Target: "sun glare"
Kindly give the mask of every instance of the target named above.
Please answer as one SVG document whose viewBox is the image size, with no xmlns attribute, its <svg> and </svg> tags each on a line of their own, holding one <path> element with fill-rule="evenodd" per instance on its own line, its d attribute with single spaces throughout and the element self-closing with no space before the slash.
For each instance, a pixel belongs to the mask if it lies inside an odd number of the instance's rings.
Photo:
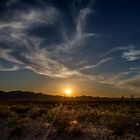
<svg viewBox="0 0 140 140">
<path fill-rule="evenodd" d="M 64 90 L 66 91 L 64 91 L 67 96 L 70 96 L 72 93 L 72 89 L 68 88 L 66 89 Z"/>
</svg>

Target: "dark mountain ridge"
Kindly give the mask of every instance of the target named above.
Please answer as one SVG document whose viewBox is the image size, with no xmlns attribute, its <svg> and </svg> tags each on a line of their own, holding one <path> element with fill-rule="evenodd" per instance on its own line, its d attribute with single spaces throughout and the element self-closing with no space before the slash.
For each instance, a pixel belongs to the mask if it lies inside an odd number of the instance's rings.
<svg viewBox="0 0 140 140">
<path fill-rule="evenodd" d="M 0 101 L 71 101 L 69 100 L 74 101 L 99 101 L 97 100 L 102 101 L 107 101 L 122 100 L 120 101 L 125 100 L 133 100 L 130 98 L 117 98 L 101 97 L 95 97 L 82 95 L 82 96 L 71 97 L 67 97 L 56 95 L 52 95 L 40 93 L 37 93 L 29 91 L 7 91 L 9 92 L 4 91 L 0 91 Z M 136 98 L 138 99 L 135 99 L 136 100 L 140 100 L 140 98 Z M 132 99 L 134 100 L 134 98 Z"/>
</svg>

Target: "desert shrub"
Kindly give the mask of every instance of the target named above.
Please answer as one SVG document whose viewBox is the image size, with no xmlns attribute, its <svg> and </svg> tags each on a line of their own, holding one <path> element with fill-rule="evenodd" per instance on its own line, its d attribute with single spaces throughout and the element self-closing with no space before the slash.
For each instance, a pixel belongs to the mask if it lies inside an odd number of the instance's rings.
<svg viewBox="0 0 140 140">
<path fill-rule="evenodd" d="M 7 118 L 9 116 L 10 112 L 9 110 L 0 110 L 0 119 Z"/>
<path fill-rule="evenodd" d="M 15 113 L 11 111 L 9 107 L 0 107 L 0 119 L 5 119 L 9 117 L 12 117 L 10 118 L 15 117 L 16 117 Z"/>
<path fill-rule="evenodd" d="M 109 129 L 110 127 L 112 131 L 113 129 L 113 134 L 118 136 L 122 136 L 127 133 L 129 133 L 129 129 L 130 131 L 132 129 L 132 125 L 131 118 L 128 116 L 122 116 L 121 114 L 117 115 L 115 114 L 111 116 L 110 117 L 110 121 L 108 121 L 109 127 Z"/>
<path fill-rule="evenodd" d="M 96 123 L 100 122 L 100 120 L 102 116 L 103 115 L 99 114 L 100 113 L 95 110 L 88 109 L 84 110 L 82 109 L 78 111 L 76 115 L 77 115 L 77 118 L 76 119 L 80 122 L 89 122 Z"/>
<path fill-rule="evenodd" d="M 68 128 L 70 120 L 71 120 L 71 114 L 68 114 L 71 112 L 61 112 L 61 114 L 57 116 L 56 117 L 54 125 L 55 128 L 57 128 L 59 133 L 64 132 L 66 128 Z"/>
<path fill-rule="evenodd" d="M 10 121 L 9 122 L 8 126 L 7 126 L 9 130 L 9 140 L 17 140 L 22 139 L 19 137 L 21 137 L 25 134 L 27 127 L 27 125 L 25 121 L 23 120 L 25 119 L 21 119 L 17 118 L 15 119 L 13 119 Z"/>
<path fill-rule="evenodd" d="M 116 111 L 112 111 L 110 110 L 104 114 L 103 118 L 104 122 L 104 125 L 113 131 L 113 135 L 120 136 L 122 136 L 126 134 L 130 134 L 139 135 L 140 131 L 139 132 L 140 125 L 139 127 L 140 121 L 139 112 L 138 107 L 133 106 L 128 104 L 129 105 L 123 104 L 121 105 L 116 105 L 115 109 L 114 110 Z M 111 105 L 110 105 L 111 107 L 113 106 Z"/>
<path fill-rule="evenodd" d="M 82 134 L 82 129 L 78 127 L 74 127 L 67 129 L 67 131 L 65 131 L 66 134 L 73 138 L 74 137 L 80 137 L 83 133 Z"/>
<path fill-rule="evenodd" d="M 23 135 L 24 129 L 24 127 L 20 126 L 16 126 L 18 127 L 13 128 L 9 135 L 9 140 L 15 140 L 18 139 L 16 140 L 21 139 L 19 138 Z"/>
<path fill-rule="evenodd" d="M 67 120 L 63 119 L 59 119 L 61 118 L 57 119 L 55 123 L 54 122 L 54 126 L 57 130 L 58 135 L 64 133 L 65 133 L 65 132 L 68 127 L 68 125 L 69 125 Z"/>
<path fill-rule="evenodd" d="M 43 119 L 49 122 L 52 122 L 53 119 L 60 110 L 58 106 L 56 107 L 54 107 L 50 109 L 47 111 L 45 112 L 47 113 L 42 115 Z"/>
<path fill-rule="evenodd" d="M 54 126 L 57 130 L 58 135 L 64 132 L 65 132 L 65 131 L 69 126 L 70 125 L 69 122 L 76 117 L 74 115 L 75 112 L 74 112 L 68 109 L 71 109 L 67 107 L 69 106 L 62 106 L 64 107 L 60 106 L 57 106 L 53 108 L 48 111 L 43 117 L 43 119 L 47 122 L 48 122 L 53 125 L 53 128 Z"/>
<path fill-rule="evenodd" d="M 44 109 L 38 108 L 34 108 L 29 112 L 29 116 L 33 119 L 38 117 L 42 117 L 45 113 L 46 114 L 47 111 Z"/>
<path fill-rule="evenodd" d="M 25 105 L 18 104 L 13 106 L 12 105 L 11 110 L 18 114 L 23 114 L 27 113 L 30 109 L 29 106 Z"/>
</svg>

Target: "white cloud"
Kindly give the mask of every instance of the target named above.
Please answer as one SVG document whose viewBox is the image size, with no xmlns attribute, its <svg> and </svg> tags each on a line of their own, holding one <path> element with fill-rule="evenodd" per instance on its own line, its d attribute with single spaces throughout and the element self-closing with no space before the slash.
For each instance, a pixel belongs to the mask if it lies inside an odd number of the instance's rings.
<svg viewBox="0 0 140 140">
<path fill-rule="evenodd" d="M 84 8 L 79 11 L 79 15 L 74 18 L 74 21 L 76 28 L 74 32 L 72 34 L 66 33 L 65 28 L 66 27 L 63 27 L 62 34 L 63 37 L 65 41 L 61 44 L 58 46 L 57 47 L 57 51 L 70 52 L 71 52 L 78 48 L 79 47 L 85 46 L 83 45 L 87 42 L 86 41 L 85 39 L 91 37 L 92 37 L 97 34 L 92 33 L 88 33 L 84 31 L 85 29 L 86 24 L 88 15 L 91 14 L 92 14 L 92 13 L 91 9 L 87 7 L 88 8 Z"/>
<path fill-rule="evenodd" d="M 19 64 L 22 64 L 22 62 L 18 61 L 15 57 L 10 54 L 11 53 L 14 51 L 11 49 L 4 49 L 0 48 L 0 58 L 8 61 L 11 62 Z"/>
<path fill-rule="evenodd" d="M 79 70 L 87 69 L 94 68 L 98 67 L 105 63 L 113 60 L 113 59 L 109 57 L 107 58 L 101 59 L 99 62 L 93 65 L 88 65 L 81 68 Z"/>
<path fill-rule="evenodd" d="M 62 64 L 60 60 L 61 54 L 66 54 L 70 51 L 75 51 L 76 47 L 81 47 L 86 41 L 85 39 L 96 34 L 93 33 L 86 33 L 85 30 L 86 23 L 88 15 L 93 12 L 88 8 L 81 9 L 78 16 L 74 19 L 76 27 L 74 33 L 70 35 L 71 34 L 65 32 L 65 28 L 60 32 L 60 36 L 62 34 L 64 38 L 64 42 L 53 46 L 54 50 L 52 51 L 47 50 L 48 45 L 45 49 L 41 47 L 43 41 L 39 38 L 31 36 L 26 32 L 28 28 L 33 28 L 37 25 L 43 24 L 47 25 L 48 24 L 55 24 L 55 20 L 59 20 L 58 16 L 60 14 L 58 10 L 52 7 L 48 7 L 45 9 L 29 9 L 25 12 L 21 11 L 15 11 L 13 17 L 9 20 L 0 20 L 0 41 L 6 43 L 10 46 L 11 49 L 1 48 L 0 53 L 0 58 L 10 62 L 14 63 L 13 67 L 9 67 L 9 71 L 10 70 L 18 69 L 20 67 L 17 65 L 22 65 L 22 68 L 30 69 L 40 74 L 46 75 L 52 77 L 59 77 L 63 78 L 70 77 L 76 77 L 85 79 L 89 79 L 94 81 L 111 83 L 117 77 L 112 75 L 112 79 L 109 79 L 108 76 L 98 75 L 96 76 L 92 75 L 88 75 L 82 74 L 79 70 L 75 69 L 71 69 Z M 88 66 L 84 66 L 81 69 L 95 68 L 100 66 L 103 64 L 112 60 L 112 58 L 104 58 L 97 63 L 93 65 Z M 121 47 L 115 48 L 111 51 L 106 54 L 112 53 L 113 51 L 120 50 L 127 50 L 133 47 L 131 46 L 127 47 Z M 8 68 L 2 67 L 1 66 L 1 70 L 8 70 Z M 18 52 L 18 56 L 14 55 Z M 63 21 L 58 21 L 61 22 Z"/>
<path fill-rule="evenodd" d="M 100 56 L 103 57 L 104 57 L 114 52 L 119 51 L 130 50 L 136 48 L 132 45 L 127 45 L 129 46 L 119 46 L 112 49 L 106 52 L 102 55 Z"/>
<path fill-rule="evenodd" d="M 33 40 L 22 40 L 22 45 L 23 43 L 25 48 L 26 46 L 26 51 L 24 52 L 20 51 L 18 52 L 18 56 L 14 56 L 13 53 L 16 50 L 12 49 L 0 48 L 0 58 L 5 60 L 9 62 L 9 63 L 11 62 L 13 63 L 13 67 L 10 66 L 6 67 L 1 65 L 0 70 L 1 71 L 11 71 L 18 70 L 22 65 L 22 68 L 30 69 L 37 73 L 45 75 L 52 77 L 67 78 L 65 77 L 78 76 L 78 78 L 81 74 L 79 72 L 72 70 L 70 70 L 62 64 L 57 61 L 50 58 L 49 59 L 48 53 L 45 49 L 41 49 L 39 40 L 35 40 L 35 38 L 31 39 Z"/>
<path fill-rule="evenodd" d="M 17 66 L 7 67 L 5 67 L 1 65 L 0 66 L 0 71 L 15 71 L 21 69 Z"/>
<path fill-rule="evenodd" d="M 140 73 L 135 71 L 123 71 L 125 72 L 121 72 L 116 74 L 104 74 L 96 75 L 96 77 L 95 81 L 99 81 L 96 83 L 107 84 L 111 86 L 116 88 L 117 89 L 122 90 L 126 90 L 130 92 L 137 93 L 139 93 L 140 89 Z"/>
<path fill-rule="evenodd" d="M 21 11 L 14 11 L 14 17 L 7 21 L 8 20 L 0 20 L 0 30 L 2 31 L 0 35 L 1 39 L 0 40 L 10 46 L 12 47 L 8 48 L 3 48 L 5 47 L 0 48 L 0 58 L 12 63 L 22 65 L 23 68 L 26 68 L 31 69 L 36 72 L 42 74 L 47 75 L 53 77 L 62 77 L 60 78 L 68 77 L 74 75 L 79 75 L 79 73 L 75 71 L 70 70 L 62 64 L 57 61 L 59 60 L 54 60 L 47 55 L 50 53 L 43 49 L 42 50 L 40 44 L 42 43 L 40 39 L 33 37 L 29 36 L 26 32 L 26 28 L 32 28 L 37 24 L 53 24 L 57 18 L 58 14 L 58 12 L 55 8 L 51 7 L 47 7 L 45 10 L 39 9 L 31 9 L 25 12 Z M 1 65 L 1 70 L 11 71 L 16 70 L 17 70 L 18 66 L 9 67 L 5 67 Z M 13 54 L 17 51 L 18 55 L 19 56 L 17 56 Z M 25 51 L 20 51 L 23 49 Z"/>
<path fill-rule="evenodd" d="M 128 89 L 133 92 L 139 93 L 140 89 L 140 75 L 138 75 L 134 77 L 126 80 L 124 80 L 119 83 L 119 87 L 123 88 Z"/>
<path fill-rule="evenodd" d="M 32 37 L 28 35 L 29 28 L 32 29 L 39 25 L 45 24 L 43 25 L 54 24 L 56 20 L 57 21 L 59 16 L 59 12 L 56 8 L 52 7 L 46 7 L 46 9 L 42 8 L 43 9 L 28 8 L 25 10 L 24 11 L 22 10 L 13 9 L 8 12 L 4 13 L 6 14 L 2 16 L 4 17 L 0 19 L 0 41 L 3 42 L 5 43 L 3 44 L 8 44 L 8 45 L 16 47 L 17 45 L 17 43 L 19 47 L 23 45 L 20 45 L 23 44 L 23 41 L 27 40 L 31 38 Z M 18 43 L 20 42 L 20 44 Z M 10 15 L 12 16 L 9 16 Z"/>
<path fill-rule="evenodd" d="M 0 21 L 0 29 L 6 27 L 6 28 L 23 29 L 30 28 L 31 26 L 31 28 L 36 25 L 41 24 L 52 24 L 56 21 L 58 16 L 59 16 L 59 13 L 55 8 L 51 7 L 46 7 L 46 9 L 36 9 L 38 8 L 34 9 L 32 8 L 25 10 L 27 11 L 17 10 L 13 10 L 11 11 L 12 15 L 13 16 L 8 18 L 10 19 L 2 18 Z M 7 13 L 5 14 L 9 14 L 11 13 Z"/>
<path fill-rule="evenodd" d="M 128 50 L 130 51 L 124 52 L 122 57 L 127 61 L 132 61 L 140 59 L 140 50 Z"/>
<path fill-rule="evenodd" d="M 23 11 L 24 10 L 19 10 L 13 9 L 5 14 L 0 20 L 0 41 L 5 43 L 9 43 L 10 45 L 15 44 L 15 45 L 19 43 L 18 42 L 22 43 L 22 39 L 26 37 L 26 39 L 30 38 L 27 33 L 28 29 L 31 28 L 31 29 L 39 25 L 45 24 L 46 25 L 50 24 L 54 24 L 57 19 L 58 19 L 59 13 L 56 8 L 50 7 L 46 7 L 46 9 L 28 8 L 27 9 Z M 20 44 L 19 46 L 21 46 Z M 10 15 L 12 16 L 9 16 Z"/>
<path fill-rule="evenodd" d="M 30 62 L 27 64 L 27 68 L 31 69 L 38 73 L 46 75 L 52 77 L 58 77 L 63 78 L 70 77 L 75 75 L 76 76 L 81 75 L 76 71 L 74 71 L 70 70 L 66 67 L 57 61 L 49 58 L 47 55 L 47 51 L 46 53 L 45 49 L 41 49 L 36 47 L 32 50 L 34 52 L 27 54 L 27 53 L 22 55 Z"/>
<path fill-rule="evenodd" d="M 87 19 L 86 19 L 89 13 L 90 15 L 92 11 L 88 8 L 85 8 L 80 10 L 78 18 L 76 20 L 76 32 L 77 30 L 76 35 L 78 39 L 87 37 L 88 35 L 88 33 L 84 33 L 84 29 L 86 25 Z M 89 35 L 93 35 L 95 34 L 91 34 Z"/>
</svg>

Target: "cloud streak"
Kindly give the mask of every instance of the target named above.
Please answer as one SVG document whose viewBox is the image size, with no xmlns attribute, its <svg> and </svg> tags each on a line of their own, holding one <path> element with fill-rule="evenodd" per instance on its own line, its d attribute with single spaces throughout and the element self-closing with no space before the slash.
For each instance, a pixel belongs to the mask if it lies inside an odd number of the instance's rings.
<svg viewBox="0 0 140 140">
<path fill-rule="evenodd" d="M 139 93 L 140 89 L 140 75 L 136 75 L 138 76 L 125 80 L 120 82 L 119 85 L 121 88 L 129 89 L 130 91 L 134 92 Z"/>
<path fill-rule="evenodd" d="M 107 56 L 117 51 L 121 51 L 130 50 L 136 48 L 132 45 L 127 45 L 129 46 L 119 46 L 112 49 L 106 52 L 102 55 L 100 56 L 103 57 Z"/>
<path fill-rule="evenodd" d="M 43 74 L 48 76 L 53 77 L 65 78 L 73 76 L 80 77 L 83 75 L 76 70 L 71 70 L 59 61 L 59 57 L 57 60 L 52 57 L 53 55 L 58 56 L 59 56 L 61 52 L 57 52 L 58 48 L 61 47 L 63 51 L 63 53 L 67 52 L 67 50 L 72 50 L 80 44 L 82 40 L 93 35 L 92 33 L 85 33 L 84 34 L 83 29 L 85 25 L 87 16 L 91 11 L 87 8 L 80 10 L 76 23 L 76 29 L 74 34 L 73 34 L 71 38 L 69 35 L 65 35 L 65 42 L 61 44 L 58 44 L 54 46 L 54 51 L 52 52 L 48 51 L 47 48 L 42 48 L 41 45 L 42 44 L 44 40 L 41 40 L 43 39 L 37 37 L 29 36 L 28 31 L 29 28 L 33 29 L 37 26 L 41 26 L 43 24 L 46 26 L 50 24 L 55 24 L 59 16 L 59 12 L 56 8 L 52 7 L 48 7 L 45 9 L 35 9 L 31 8 L 26 11 L 15 10 L 11 12 L 13 16 L 9 19 L 5 19 L 5 18 L 0 20 L 0 31 L 1 31 L 0 35 L 1 39 L 0 38 L 1 43 L 7 46 L 6 48 L 2 46 L 1 45 L 0 52 L 0 58 L 5 60 L 10 63 L 12 62 L 13 63 L 13 67 L 9 67 L 9 69 L 1 66 L 1 70 L 11 71 L 19 69 L 19 67 L 30 69 L 36 72 L 36 73 Z M 85 77 L 84 74 L 83 77 Z M 63 30 L 62 33 L 63 35 Z"/>
<path fill-rule="evenodd" d="M 123 53 L 122 57 L 127 61 L 132 61 L 140 59 L 140 50 L 130 50 L 128 51 Z"/>
<path fill-rule="evenodd" d="M 0 66 L 0 71 L 15 71 L 21 69 L 17 66 L 7 67 L 5 67 L 1 65 Z"/>
<path fill-rule="evenodd" d="M 113 59 L 109 57 L 107 58 L 101 59 L 99 62 L 93 65 L 88 65 L 81 68 L 79 70 L 87 69 L 96 68 L 107 62 L 109 62 L 113 60 Z"/>
<path fill-rule="evenodd" d="M 76 28 L 75 26 L 75 31 L 70 35 L 71 34 L 67 33 L 66 34 L 65 27 L 63 27 L 62 33 L 64 40 L 64 42 L 60 45 L 58 46 L 57 50 L 60 51 L 69 53 L 74 51 L 75 50 L 80 47 L 81 48 L 86 43 L 86 39 L 97 35 L 93 33 L 89 33 L 85 32 L 85 28 L 87 20 L 88 15 L 92 14 L 94 12 L 89 8 L 88 7 L 86 8 L 80 9 L 78 16 L 75 16 L 77 17 L 72 20 L 74 21 Z"/>
</svg>

